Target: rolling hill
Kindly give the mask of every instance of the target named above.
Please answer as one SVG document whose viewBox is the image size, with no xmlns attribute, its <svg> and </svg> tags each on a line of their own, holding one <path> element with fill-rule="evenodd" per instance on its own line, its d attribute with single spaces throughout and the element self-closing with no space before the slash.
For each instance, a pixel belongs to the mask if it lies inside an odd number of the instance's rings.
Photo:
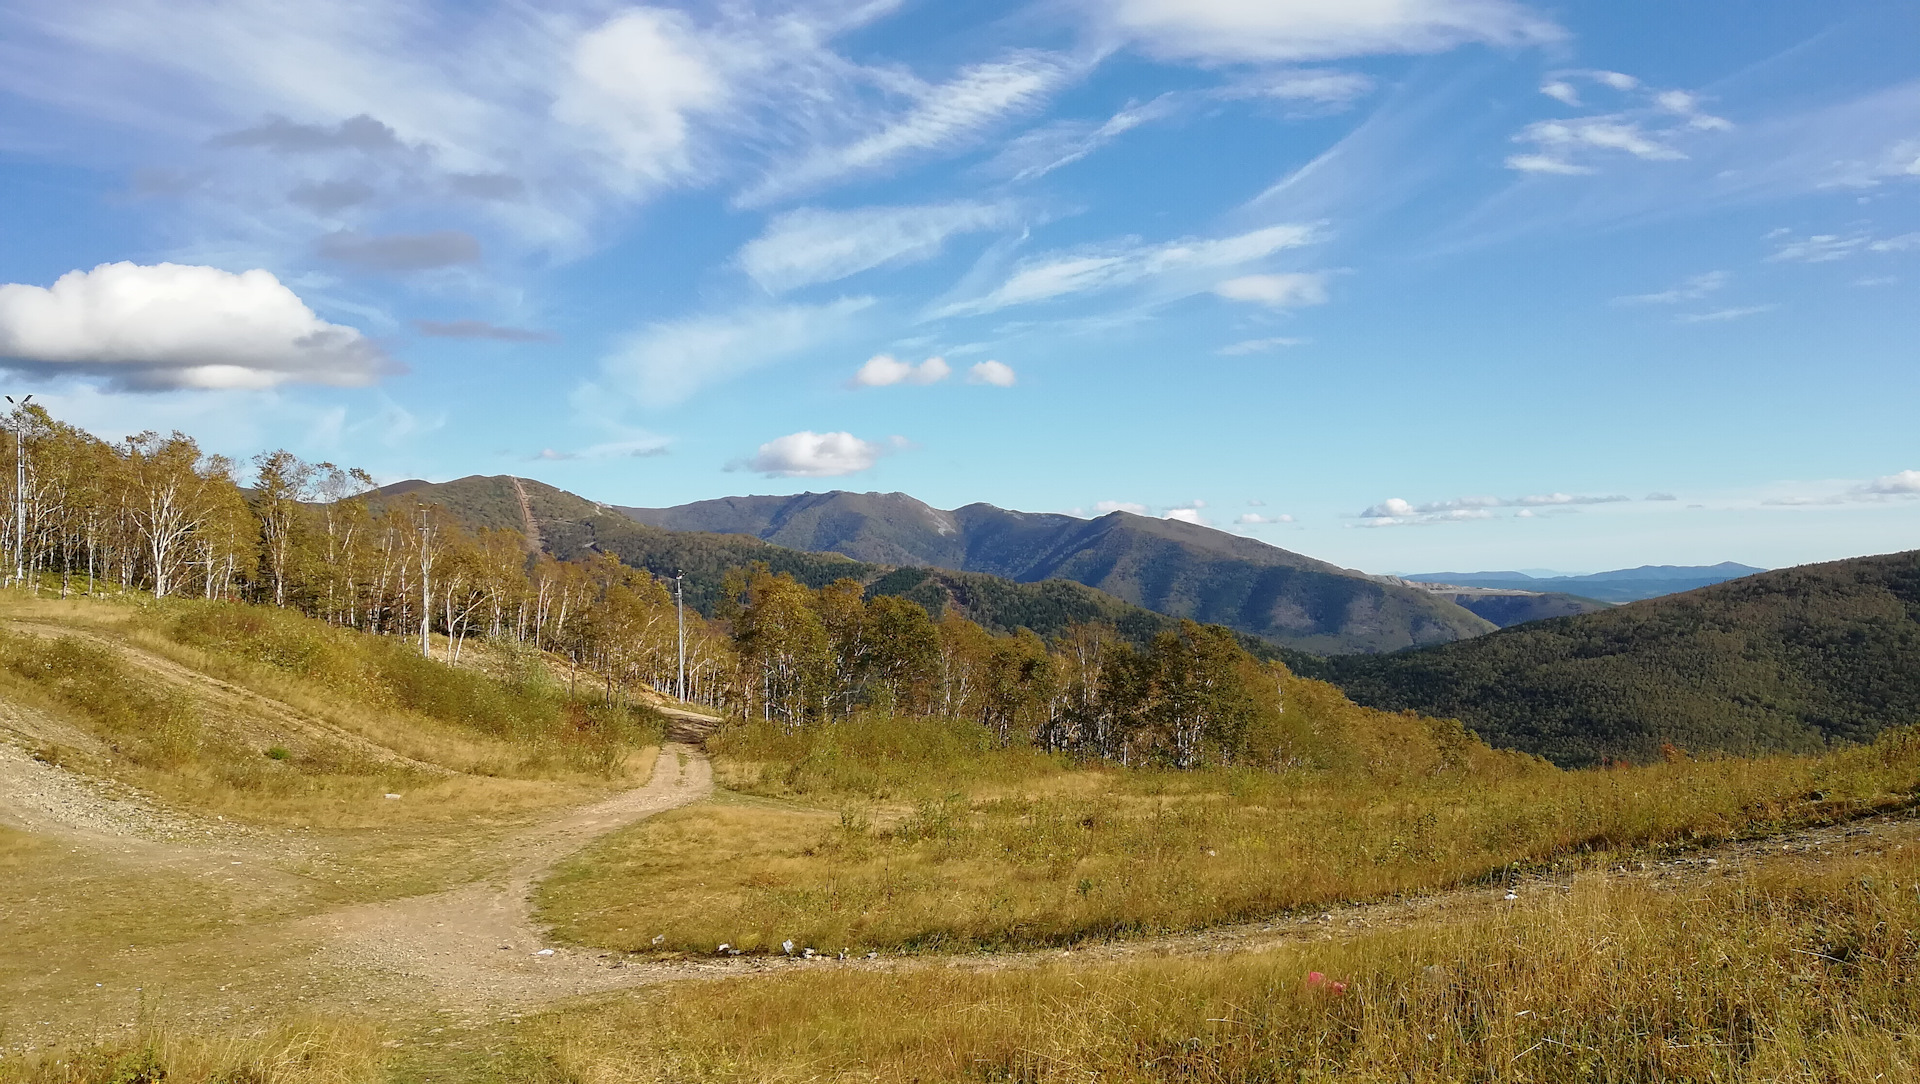
<svg viewBox="0 0 1920 1084">
<path fill-rule="evenodd" d="M 1783 569 L 1589 614 L 1537 622 L 1473 640 L 1385 656 L 1289 661 L 1340 685 L 1356 703 L 1460 718 L 1491 744 L 1535 752 L 1565 766 L 1591 765 L 1608 758 L 1645 761 L 1661 756 L 1666 743 L 1695 752 L 1815 751 L 1837 743 L 1866 741 L 1885 728 L 1920 722 L 1920 550 Z"/>
<path fill-rule="evenodd" d="M 792 496 L 731 497 L 668 508 L 616 507 L 638 524 L 671 530 L 746 535 L 793 550 L 838 553 L 865 562 L 987 574 L 1024 584 L 1064 578 L 1158 613 L 1217 624 L 1297 650 L 1319 653 L 1380 652 L 1468 638 L 1492 631 L 1497 625 L 1431 590 L 1348 570 L 1251 539 L 1192 524 L 1116 512 L 1091 520 L 1060 514 L 1022 513 L 977 503 L 950 511 L 935 509 L 905 494 L 833 492 Z"/>
</svg>

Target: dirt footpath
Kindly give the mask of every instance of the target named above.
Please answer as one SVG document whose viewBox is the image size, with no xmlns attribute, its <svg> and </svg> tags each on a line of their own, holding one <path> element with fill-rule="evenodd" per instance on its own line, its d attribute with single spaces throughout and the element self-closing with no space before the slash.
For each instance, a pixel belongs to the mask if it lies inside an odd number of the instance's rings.
<svg viewBox="0 0 1920 1084">
<path fill-rule="evenodd" d="M 104 962 L 118 975 L 164 977 L 170 1017 L 199 1024 L 231 1023 L 297 1011 L 374 1011 L 391 1020 L 442 1011 L 472 1016 L 520 1013 L 567 997 L 674 981 L 738 978 L 808 967 L 887 972 L 934 967 L 993 969 L 1031 967 L 1068 958 L 1093 963 L 1130 959 L 1255 953 L 1283 945 L 1346 938 L 1366 931 L 1469 918 L 1536 896 L 1570 889 L 1570 875 L 1547 875 L 1184 933 L 1045 950 L 840 960 L 827 957 L 650 958 L 549 944 L 532 917 L 532 893 L 557 864 L 601 836 L 653 815 L 708 798 L 713 790 L 711 763 L 697 744 L 665 744 L 647 784 L 486 844 L 501 861 L 500 874 L 446 891 L 247 925 L 203 941 L 116 954 Z M 0 743 L 0 819 L 126 860 L 205 872 L 264 896 L 287 890 L 294 876 L 265 866 L 269 851 L 293 842 L 210 829 L 123 795 L 111 794 Z M 1676 889 L 1746 872 L 1763 861 L 1804 861 L 1920 844 L 1920 818 L 1885 816 L 1660 858 L 1615 858 L 1615 866 L 1586 873 Z M 122 991 L 113 1002 L 75 998 L 67 980 L 36 987 L 35 1010 L 55 1030 L 90 1017 L 95 1026 L 121 1027 L 136 1003 Z M 675 711 L 675 737 L 695 740 L 707 719 Z"/>
<path fill-rule="evenodd" d="M 649 783 L 509 838 L 500 849 L 512 864 L 500 878 L 435 894 L 347 908 L 300 921 L 293 935 L 319 937 L 316 964 L 365 974 L 381 987 L 426 988 L 431 997 L 477 1007 L 538 1002 L 630 984 L 633 978 L 604 954 L 548 944 L 533 921 L 531 896 L 538 881 L 560 861 L 602 835 L 658 813 L 707 798 L 713 789 L 710 761 L 695 747 L 670 742 L 663 747 Z"/>
</svg>

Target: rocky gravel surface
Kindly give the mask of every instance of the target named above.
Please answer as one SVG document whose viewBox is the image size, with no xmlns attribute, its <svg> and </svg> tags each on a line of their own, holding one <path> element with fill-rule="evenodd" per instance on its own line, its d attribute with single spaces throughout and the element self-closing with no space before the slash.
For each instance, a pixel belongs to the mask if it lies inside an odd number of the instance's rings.
<svg viewBox="0 0 1920 1084">
<path fill-rule="evenodd" d="M 91 778 L 44 761 L 31 750 L 0 739 L 0 822 L 28 831 L 60 835 L 78 835 L 168 843 L 236 844 L 249 840 L 252 833 L 242 826 L 218 820 L 206 821 L 161 806 L 134 788 L 109 780 Z"/>
</svg>

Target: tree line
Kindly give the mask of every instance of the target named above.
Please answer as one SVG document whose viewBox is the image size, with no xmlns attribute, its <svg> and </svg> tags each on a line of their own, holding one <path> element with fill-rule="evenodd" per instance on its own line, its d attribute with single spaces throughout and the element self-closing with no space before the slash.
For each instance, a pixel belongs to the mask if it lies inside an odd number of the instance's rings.
<svg viewBox="0 0 1920 1084">
<path fill-rule="evenodd" d="M 562 655 L 611 702 L 640 685 L 788 728 L 828 725 L 862 710 L 976 720 L 1004 744 L 1027 743 L 1078 756 L 1187 767 L 1231 761 L 1284 760 L 1282 667 L 1253 659 L 1227 629 L 1186 622 L 1143 645 L 1128 644 L 1107 624 L 1079 624 L 1049 642 L 1028 630 L 996 636 L 946 606 L 937 620 L 920 604 L 845 578 L 816 590 L 758 564 L 729 571 L 710 618 L 677 606 L 671 582 L 597 552 L 560 562 L 512 529 L 469 529 L 444 509 L 402 497 L 377 498 L 368 473 L 275 450 L 242 463 L 203 451 L 187 434 L 146 432 L 108 443 L 28 403 L 9 415 L 5 582 L 67 595 L 112 590 L 239 601 L 289 608 L 342 627 L 418 640 L 423 652 L 456 664 L 470 639 L 507 641 Z"/>
</svg>

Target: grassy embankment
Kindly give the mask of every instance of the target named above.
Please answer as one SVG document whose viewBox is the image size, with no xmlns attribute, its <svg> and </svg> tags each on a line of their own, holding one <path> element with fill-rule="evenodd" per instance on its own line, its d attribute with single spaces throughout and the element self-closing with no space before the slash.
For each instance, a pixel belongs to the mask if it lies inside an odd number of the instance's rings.
<svg viewBox="0 0 1920 1084">
<path fill-rule="evenodd" d="M 1903 732 L 1877 744 L 1820 756 L 1687 761 L 1601 771 L 1564 772 L 1532 758 L 1489 750 L 1448 724 L 1354 707 L 1328 686 L 1296 680 L 1286 692 L 1290 716 L 1308 715 L 1320 745 L 1307 767 L 1281 773 L 1229 770 L 1178 772 L 1078 767 L 1034 751 L 993 749 L 984 731 L 966 724 L 870 719 L 788 736 L 763 725 L 732 730 L 714 743 L 717 777 L 737 798 L 678 810 L 614 834 L 567 862 L 540 892 L 541 914 L 562 937 L 584 944 L 637 951 L 711 952 L 718 943 L 769 952 L 788 939 L 820 951 L 950 951 L 1047 945 L 1209 926 L 1350 901 L 1436 890 L 1558 860 L 1587 861 L 1637 848 L 1687 847 L 1910 805 L 1920 785 L 1920 743 Z"/>
<path fill-rule="evenodd" d="M 158 836 L 178 846 L 70 841 L 56 819 L 42 831 L 0 830 L 0 1047 L 33 1037 L 38 1018 L 72 1018 L 76 998 L 101 998 L 101 1018 L 118 1017 L 135 986 L 147 994 L 206 983 L 217 958 L 206 946 L 269 923 L 358 901 L 406 896 L 481 876 L 498 864 L 487 843 L 554 808 L 577 804 L 646 780 L 660 729 L 652 714 L 571 702 L 537 657 L 497 654 L 486 668 L 428 663 L 406 644 L 338 629 L 287 612 L 202 602 L 36 601 L 15 596 L 0 600 L 0 739 L 68 772 L 49 774 L 8 749 L 10 786 L 48 790 L 20 808 L 31 825 L 49 808 L 66 808 L 86 831 Z M 98 794 L 147 795 L 148 807 L 99 802 Z M 262 961 L 228 959 L 236 973 Z"/>
<path fill-rule="evenodd" d="M 204 602 L 9 601 L 0 610 L 0 695 L 13 719 L 8 727 L 43 760 L 136 786 L 181 807 L 266 824 L 345 827 L 456 820 L 482 810 L 495 814 L 563 802 L 647 775 L 651 755 L 633 756 L 659 742 L 659 718 L 651 712 L 571 701 L 538 655 L 499 650 L 483 656 L 492 666 L 455 668 L 423 658 L 406 642 L 338 629 L 284 610 Z M 376 801 L 392 791 L 417 797 L 401 804 Z"/>
</svg>

